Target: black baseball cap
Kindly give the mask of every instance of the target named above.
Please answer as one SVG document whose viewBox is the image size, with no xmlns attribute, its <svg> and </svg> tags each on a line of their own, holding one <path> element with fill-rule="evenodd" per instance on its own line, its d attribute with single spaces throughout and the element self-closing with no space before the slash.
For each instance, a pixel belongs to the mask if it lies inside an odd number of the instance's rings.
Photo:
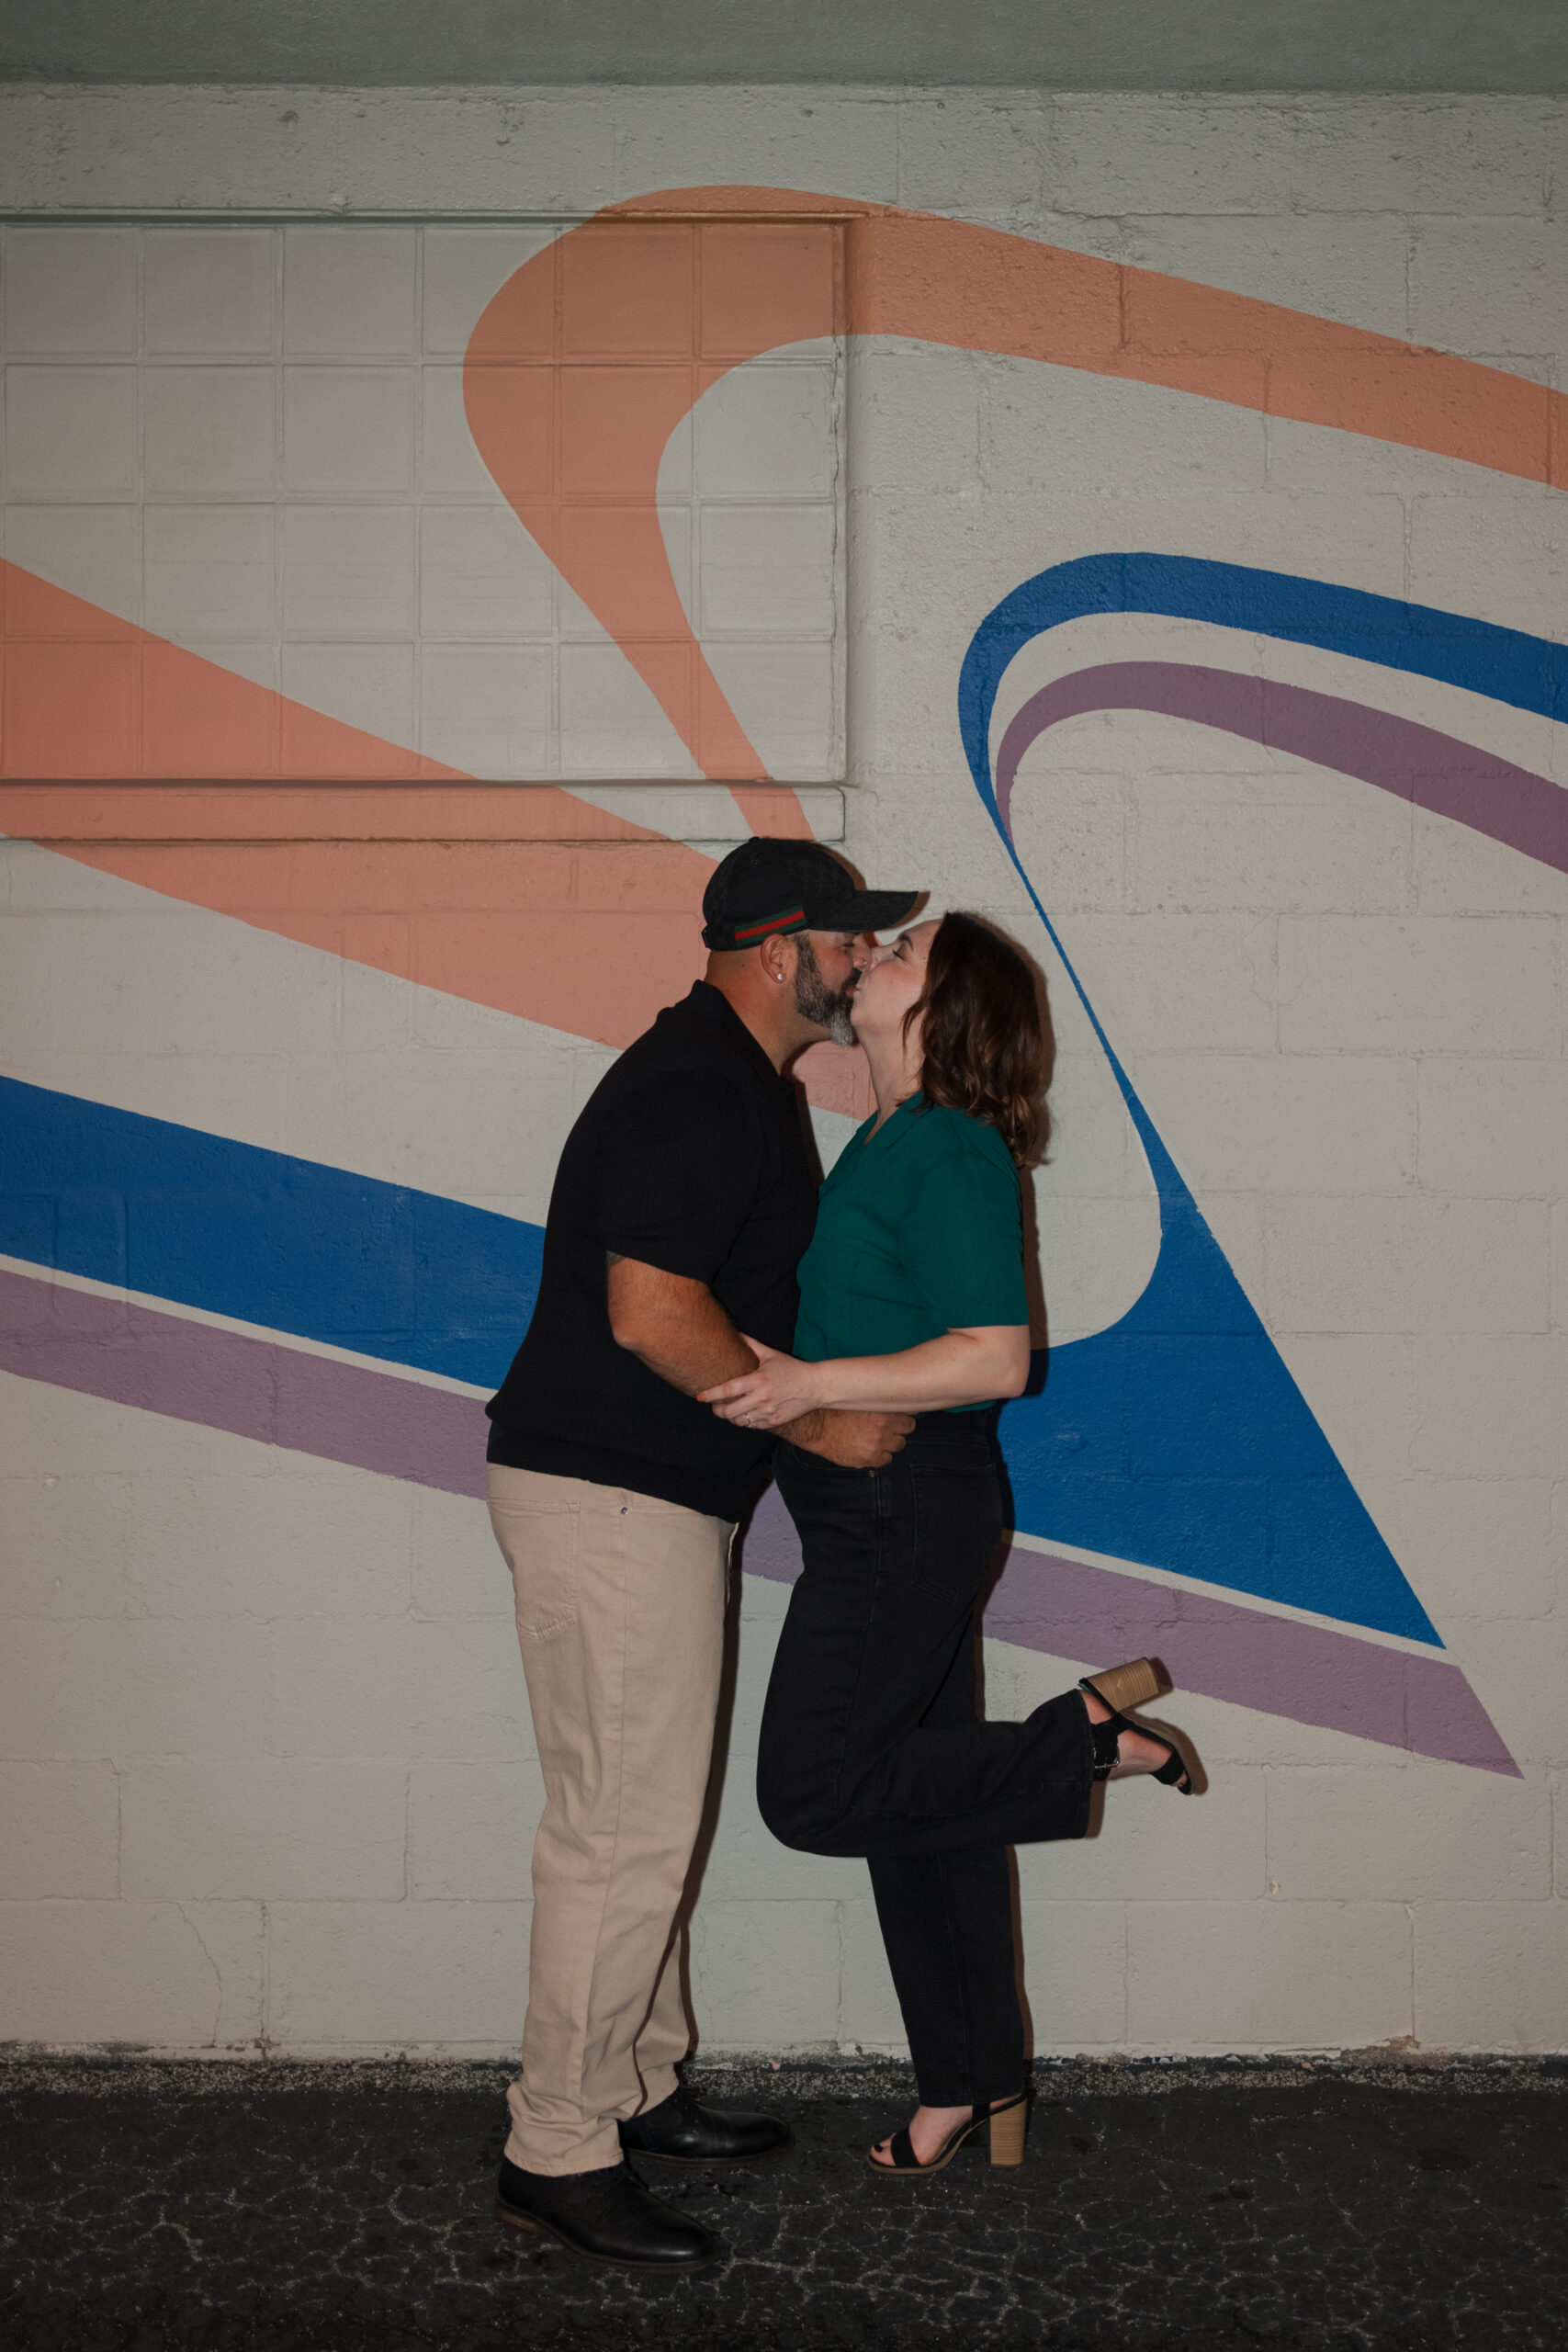
<svg viewBox="0 0 1568 2352">
<path fill-rule="evenodd" d="M 862 890 L 852 869 L 818 843 L 787 838 L 753 837 L 726 856 L 712 875 L 703 899 L 705 946 L 719 952 L 750 948 L 771 934 L 792 934 L 810 930 L 862 933 L 880 931 L 902 921 L 918 902 L 919 890 Z"/>
</svg>

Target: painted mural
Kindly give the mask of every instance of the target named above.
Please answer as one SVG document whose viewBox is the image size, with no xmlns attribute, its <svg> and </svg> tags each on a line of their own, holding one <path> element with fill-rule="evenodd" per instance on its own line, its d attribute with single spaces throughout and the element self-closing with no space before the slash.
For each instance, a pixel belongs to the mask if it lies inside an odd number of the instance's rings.
<svg viewBox="0 0 1568 2352">
<path fill-rule="evenodd" d="M 547 626 L 486 636 L 487 573 L 475 557 L 448 635 L 421 641 L 417 714 L 389 659 L 355 702 L 349 652 L 323 629 L 239 640 L 158 628 L 62 584 L 66 568 L 6 560 L 4 829 L 96 873 L 111 906 L 129 892 L 201 909 L 243 963 L 258 933 L 599 1049 L 623 1046 L 696 970 L 694 914 L 713 857 L 619 814 L 558 716 L 613 662 L 636 678 L 646 764 L 599 770 L 716 779 L 753 831 L 808 831 L 795 786 L 843 773 L 843 484 L 812 457 L 773 506 L 747 474 L 682 470 L 690 418 L 739 372 L 777 362 L 777 452 L 803 402 L 834 403 L 844 346 L 873 336 L 1025 362 L 1267 415 L 1533 482 L 1564 483 L 1563 397 L 1527 379 L 1202 286 L 942 218 L 756 187 L 667 190 L 546 239 L 469 306 L 442 370 L 485 479 L 521 526 L 553 602 Z M 1157 1198 L 1157 1256 L 1139 1295 L 1108 1322 L 1054 1345 L 1001 1424 L 1018 1526 L 987 1626 L 1019 1647 L 1086 1661 L 1150 1648 L 1186 1686 L 1285 1718 L 1505 1775 L 1517 1768 L 1287 1365 L 1131 1078 L 1125 1046 L 1080 979 L 1053 907 L 1052 877 L 1021 844 L 1029 754 L 1062 722 L 1100 712 L 1149 712 L 1300 759 L 1458 824 L 1546 870 L 1568 871 L 1562 787 L 1518 759 L 1510 714 L 1560 720 L 1568 696 L 1563 648 L 1473 611 L 1436 609 L 1299 571 L 1116 544 L 1043 566 L 1024 509 L 1008 543 L 985 550 L 996 592 L 955 615 L 961 654 L 931 688 L 953 777 L 943 821 L 997 831 L 1104 1057 Z M 484 1487 L 479 1399 L 500 1379 L 531 1308 L 542 1238 L 536 1216 L 214 1131 L 160 1104 L 35 1082 L 21 1057 L 3 1094 L 3 1363 L 21 1374 L 468 1496 Z M 483 700 L 473 649 L 547 686 L 550 726 L 495 725 L 488 767 L 453 711 Z M 396 465 L 371 488 L 359 578 L 394 570 Z M 814 1054 L 807 1090 L 831 1117 L 859 1107 L 852 1057 Z M 787 1523 L 765 1501 L 747 1545 L 753 1574 L 792 1575 Z M 304 412 L 343 392 L 307 341 L 280 396 Z M 747 531 L 768 549 L 782 604 L 748 586 Z M 1147 621 L 1166 628 L 1172 658 L 1150 658 Z M 376 730 L 377 676 L 400 724 Z M 547 1111 L 552 1157 L 571 1106 Z"/>
</svg>

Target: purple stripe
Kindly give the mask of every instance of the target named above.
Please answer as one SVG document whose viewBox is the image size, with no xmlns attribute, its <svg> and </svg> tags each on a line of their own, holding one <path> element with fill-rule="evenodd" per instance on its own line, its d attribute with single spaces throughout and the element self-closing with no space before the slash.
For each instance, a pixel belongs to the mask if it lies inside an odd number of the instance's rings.
<svg viewBox="0 0 1568 2352">
<path fill-rule="evenodd" d="M 486 1489 L 485 1446 L 488 1427 L 480 1403 L 458 1394 L 0 1269 L 0 1370 L 458 1494 L 483 1498 Z"/>
<path fill-rule="evenodd" d="M 1446 1659 L 1405 1654 L 1332 1629 L 1312 1626 L 1070 1559 L 1014 1546 L 986 1606 L 986 1632 L 995 1638 L 1092 1668 L 1146 1654 L 1161 1659 L 1175 1687 L 1422 1755 L 1515 1777 L 1523 1777 L 1459 1667 Z M 802 1573 L 798 1540 L 777 1491 L 770 1488 L 758 1508 L 745 1540 L 743 1561 L 747 1572 L 790 1583 Z"/>
<path fill-rule="evenodd" d="M 485 1415 L 475 1398 L 0 1269 L 0 1370 L 475 1498 L 485 1494 Z M 987 1631 L 1005 1641 L 1091 1666 L 1145 1652 L 1161 1657 L 1178 1687 L 1422 1754 L 1519 1777 L 1514 1763 L 1457 1667 L 1075 1561 L 1015 1547 L 987 1607 Z M 753 1575 L 793 1583 L 802 1566 L 794 1529 L 775 1489 L 768 1489 L 744 1540 L 744 1567 Z"/>
<path fill-rule="evenodd" d="M 1029 697 L 1007 727 L 996 763 L 996 801 L 1004 824 L 1010 826 L 1010 798 L 1019 763 L 1029 746 L 1050 727 L 1070 717 L 1121 707 L 1147 710 L 1218 729 L 1359 778 L 1433 813 L 1443 815 L 1559 870 L 1568 871 L 1568 792 L 1551 781 L 1427 727 L 1347 699 L 1219 669 L 1156 662 L 1102 664 L 1068 674 Z"/>
</svg>

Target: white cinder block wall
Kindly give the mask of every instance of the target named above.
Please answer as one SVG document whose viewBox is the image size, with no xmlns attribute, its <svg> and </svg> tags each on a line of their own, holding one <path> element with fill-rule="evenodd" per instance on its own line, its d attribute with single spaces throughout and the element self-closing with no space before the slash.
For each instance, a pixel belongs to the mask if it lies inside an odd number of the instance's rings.
<svg viewBox="0 0 1568 2352">
<path fill-rule="evenodd" d="M 1021 1527 L 1021 1548 L 1162 1595 L 1269 1669 L 1170 1700 L 1212 1784 L 1201 1803 L 1117 1789 L 1097 1838 L 1018 1857 L 1028 1996 L 1039 2051 L 1331 2050 L 1414 2038 L 1424 2049 L 1562 2050 L 1568 2042 L 1564 1544 L 1568 1116 L 1562 866 L 1289 748 L 1161 710 L 1089 707 L 1023 755 L 1015 838 L 1055 942 L 979 804 L 957 733 L 958 673 L 984 616 L 1023 581 L 1071 560 L 1128 550 L 1269 571 L 1563 639 L 1563 492 L 1519 472 L 1292 415 L 1267 389 L 1277 351 L 1261 325 L 1253 401 L 886 334 L 804 342 L 727 377 L 665 458 L 660 508 L 682 594 L 726 693 L 776 775 L 820 786 L 811 819 L 866 871 L 1006 922 L 1046 970 L 1058 1035 L 1055 1146 L 1035 1184 L 1044 1306 L 1054 1343 L 1089 1341 L 1140 1299 L 1161 1244 L 1151 1163 L 1062 954 L 1250 1305 L 1442 1644 L 1444 1724 L 1362 1702 L 1377 1663 L 1434 1655 L 1342 1600 L 1270 1595 L 1266 1568 Z M 19 1134 L 4 1264 L 18 1332 L 3 1379 L 6 1634 L 0 1646 L 0 2034 L 23 2042 L 305 2053 L 504 2052 L 521 2029 L 537 1779 L 503 1571 L 472 1496 L 316 1452 L 272 1396 L 212 1420 L 203 1394 L 62 1373 L 59 1339 L 122 1362 L 144 1312 L 460 1403 L 483 1385 L 370 1333 L 194 1297 L 179 1231 L 138 1210 L 118 1260 L 87 1229 L 121 1213 L 93 1157 L 120 1113 L 258 1153 L 536 1223 L 563 1134 L 607 1058 L 604 918 L 628 905 L 671 971 L 688 952 L 689 879 L 645 885 L 659 850 L 516 849 L 517 824 L 424 816 L 417 904 L 391 852 L 367 841 L 353 893 L 288 799 L 150 819 L 129 851 L 82 800 L 61 838 L 21 786 L 6 786 L 3 1067 Z M 1434 348 L 1561 390 L 1568 322 L 1568 107 L 1532 100 L 1178 99 L 929 92 L 10 90 L 0 97 L 6 280 L 6 561 L 79 604 L 12 630 L 5 718 L 9 776 L 158 774 L 149 657 L 107 752 L 105 669 L 72 670 L 89 608 L 365 736 L 470 775 L 575 783 L 584 840 L 605 808 L 710 845 L 744 831 L 727 795 L 627 803 L 616 781 L 697 777 L 689 750 L 609 634 L 520 530 L 462 423 L 457 368 L 479 311 L 516 261 L 606 205 L 661 189 L 742 183 L 938 213 Z M 898 2048 L 901 2032 L 861 1867 L 784 1853 L 757 1820 L 750 1763 L 784 1583 L 748 1574 L 719 1821 L 692 1932 L 692 1979 L 705 2049 Z M 1445 736 L 1504 767 L 1568 786 L 1562 726 L 1487 687 L 1207 616 L 1095 609 L 1018 655 L 996 721 L 1070 669 L 1156 662 L 1244 673 Z M 1024 1711 L 1100 1657 L 991 1639 L 988 1709 Z M 506 991 L 518 936 L 569 977 L 528 1009 Z M 69 1182 L 28 1156 L 39 1103 L 78 1140 Z M 260 844 L 241 883 L 202 846 L 224 833 Z M 817 1114 L 825 1156 L 849 1132 L 840 1108 Z"/>
</svg>

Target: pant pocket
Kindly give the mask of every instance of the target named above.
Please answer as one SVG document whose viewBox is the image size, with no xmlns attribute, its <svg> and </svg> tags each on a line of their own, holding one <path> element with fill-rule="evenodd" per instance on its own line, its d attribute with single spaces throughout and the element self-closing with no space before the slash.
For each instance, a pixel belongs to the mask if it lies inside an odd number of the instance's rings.
<svg viewBox="0 0 1568 2352">
<path fill-rule="evenodd" d="M 520 1641 L 525 1645 L 541 1643 L 573 1627 L 577 1623 L 579 1569 L 581 1543 L 581 1512 L 566 1505 L 558 1510 L 515 1509 L 491 1501 L 491 1525 L 513 1577 L 516 1625 Z"/>
</svg>

